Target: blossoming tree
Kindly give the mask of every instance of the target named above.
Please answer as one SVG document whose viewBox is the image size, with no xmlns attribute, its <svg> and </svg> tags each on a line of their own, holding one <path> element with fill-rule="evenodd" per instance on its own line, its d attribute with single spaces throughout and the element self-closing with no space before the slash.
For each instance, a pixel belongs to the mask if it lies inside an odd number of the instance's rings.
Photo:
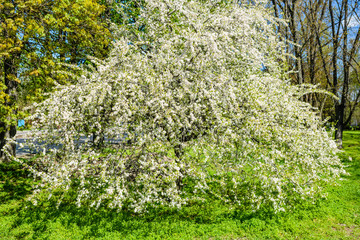
<svg viewBox="0 0 360 240">
<path fill-rule="evenodd" d="M 299 199 L 313 200 L 319 195 L 324 184 L 335 180 L 343 171 L 337 152 L 337 147 L 320 122 L 316 111 L 299 99 L 303 92 L 301 88 L 290 85 L 282 69 L 281 63 L 284 56 L 284 44 L 280 42 L 273 30 L 276 21 L 261 3 L 253 5 L 239 5 L 238 1 L 164 0 L 154 1 L 148 0 L 140 11 L 139 20 L 131 26 L 119 26 L 117 32 L 119 39 L 115 44 L 109 58 L 104 61 L 94 61 L 96 68 L 85 72 L 75 85 L 63 86 L 39 106 L 34 117 L 38 118 L 40 131 L 34 131 L 34 141 L 58 145 L 57 149 L 49 147 L 31 168 L 36 176 L 41 177 L 42 182 L 34 192 L 33 202 L 41 189 L 47 189 L 50 193 L 63 194 L 71 190 L 76 196 L 76 203 L 97 207 L 101 204 L 120 209 L 124 207 L 143 212 L 148 206 L 160 206 L 179 207 L 191 201 L 213 195 L 231 204 L 250 207 L 255 210 L 264 205 L 281 212 Z M 90 140 L 82 141 L 81 136 L 88 136 Z"/>
</svg>

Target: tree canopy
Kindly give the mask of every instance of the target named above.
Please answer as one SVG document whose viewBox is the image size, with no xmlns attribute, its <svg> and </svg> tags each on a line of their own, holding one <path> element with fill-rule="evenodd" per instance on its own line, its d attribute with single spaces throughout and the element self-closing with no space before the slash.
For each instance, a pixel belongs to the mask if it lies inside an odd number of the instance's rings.
<svg viewBox="0 0 360 240">
<path fill-rule="evenodd" d="M 200 1 L 174 0 L 148 1 L 140 10 L 140 15 L 136 22 L 119 26 L 117 30 L 118 39 L 107 60 L 94 60 L 97 68 L 83 74 L 74 85 L 62 86 L 37 107 L 37 112 L 33 117 L 39 119 L 38 126 L 42 131 L 33 131 L 34 144 L 40 142 L 57 145 L 55 149 L 42 146 L 44 153 L 31 168 L 34 174 L 42 179 L 32 198 L 35 204 L 42 189 L 46 189 L 61 202 L 62 197 L 70 192 L 76 196 L 75 204 L 97 207 L 104 204 L 112 208 L 128 208 L 134 211 L 143 211 L 150 206 L 162 206 L 179 207 L 192 201 L 202 200 L 210 194 L 239 207 L 249 207 L 255 210 L 267 205 L 276 211 L 283 211 L 302 199 L 313 201 L 318 197 L 324 184 L 335 181 L 343 171 L 335 142 L 331 138 L 311 105 L 300 100 L 304 89 L 291 85 L 278 59 L 285 59 L 284 44 L 273 31 L 278 20 L 260 3 L 249 5 L 239 5 L 237 1 Z M 92 137 L 92 141 L 81 141 L 84 136 Z"/>
<path fill-rule="evenodd" d="M 106 8 L 95 0 L 65 1 L 55 1 L 33 0 L 24 1 L 16 0 L 0 0 L 0 7 L 0 112 L 0 149 L 4 146 L 6 137 L 11 138 L 16 134 L 16 124 L 18 106 L 43 99 L 43 93 L 51 91 L 55 83 L 60 84 L 65 83 L 70 79 L 65 75 L 58 72 L 70 69 L 57 63 L 64 63 L 79 64 L 85 61 L 87 54 L 103 59 L 109 51 L 110 37 L 110 32 L 105 21 L 100 18 Z M 2 154 L 0 151 L 0 159 Z"/>
</svg>

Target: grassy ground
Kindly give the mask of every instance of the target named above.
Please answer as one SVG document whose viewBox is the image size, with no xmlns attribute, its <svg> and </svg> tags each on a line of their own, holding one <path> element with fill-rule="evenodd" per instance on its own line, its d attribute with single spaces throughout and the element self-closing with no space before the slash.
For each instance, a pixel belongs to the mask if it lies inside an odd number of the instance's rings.
<svg viewBox="0 0 360 240">
<path fill-rule="evenodd" d="M 58 209 L 50 205 L 32 206 L 27 203 L 26 198 L 30 191 L 31 182 L 24 171 L 15 165 L 0 165 L 0 239 L 146 239 L 285 239 L 360 239 L 360 131 L 345 132 L 344 146 L 345 148 L 344 159 L 347 159 L 346 155 L 352 157 L 353 161 L 344 161 L 351 176 L 344 176 L 340 186 L 328 188 L 328 199 L 319 201 L 317 205 L 307 206 L 300 206 L 292 212 L 274 215 L 263 212 L 254 214 L 229 209 L 221 204 L 212 201 L 203 205 L 196 205 L 187 207 L 178 212 L 160 211 L 149 213 L 146 217 L 136 216 L 126 212 L 119 212 L 102 209 L 95 211 L 63 205 Z"/>
</svg>

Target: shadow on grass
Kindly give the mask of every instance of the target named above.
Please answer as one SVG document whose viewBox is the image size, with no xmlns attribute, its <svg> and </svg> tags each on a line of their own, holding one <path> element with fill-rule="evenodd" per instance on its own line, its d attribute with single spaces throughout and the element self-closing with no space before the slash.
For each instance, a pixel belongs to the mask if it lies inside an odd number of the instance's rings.
<svg viewBox="0 0 360 240">
<path fill-rule="evenodd" d="M 82 207 L 78 209 L 75 205 L 64 204 L 57 208 L 52 204 L 44 204 L 37 206 L 33 206 L 27 205 L 27 209 L 19 212 L 14 226 L 31 225 L 34 233 L 33 238 L 40 238 L 52 231 L 49 226 L 53 224 L 70 231 L 74 227 L 84 232 L 82 236 L 84 239 L 96 237 L 101 238 L 107 233 L 116 233 L 121 236 L 128 236 L 141 233 L 143 237 L 148 233 L 164 230 L 163 226 L 167 226 L 166 231 L 172 229 L 176 232 L 180 232 L 190 226 L 197 228 L 213 226 L 223 221 L 236 221 L 240 223 L 246 222 L 260 226 L 265 225 L 266 219 L 271 218 L 271 213 L 255 213 L 236 210 L 225 209 L 223 204 L 213 202 L 205 205 L 196 204 L 182 208 L 181 210 L 161 209 L 153 209 L 143 215 L 135 214 L 129 211 L 119 211 L 103 208 L 96 210 Z"/>
<path fill-rule="evenodd" d="M 26 196 L 31 193 L 31 187 L 34 182 L 27 171 L 18 163 L 12 163 L 8 164 L 0 164 L 0 202 L 3 208 L 2 213 L 13 218 L 11 225 L 11 231 L 17 230 L 17 238 L 31 237 L 35 239 L 45 237 L 53 231 L 55 225 L 59 228 L 67 229 L 78 228 L 83 234 L 83 238 L 98 237 L 103 237 L 106 232 L 116 232 L 123 236 L 130 235 L 135 232 L 140 232 L 144 233 L 156 230 L 160 231 L 163 225 L 171 226 L 171 228 L 178 228 L 178 226 L 191 226 L 195 227 L 215 224 L 230 219 L 242 222 L 250 220 L 255 217 L 260 218 L 265 218 L 270 215 L 260 215 L 249 212 L 231 209 L 220 201 L 210 200 L 205 203 L 195 203 L 185 207 L 180 210 L 175 210 L 166 208 L 158 209 L 150 209 L 148 213 L 141 215 L 133 213 L 129 211 L 119 211 L 102 208 L 96 210 L 83 207 L 79 208 L 72 204 L 68 203 L 64 203 L 57 209 L 55 202 L 45 202 L 35 207 L 25 200 Z"/>
<path fill-rule="evenodd" d="M 22 168 L 19 163 L 11 162 L 13 163 L 4 163 L 0 164 L 0 203 L 4 203 L 11 200 L 18 200 L 22 199 L 31 192 L 31 186 L 32 182 L 29 176 L 29 172 Z"/>
<path fill-rule="evenodd" d="M 204 227 L 208 229 L 217 224 L 230 221 L 235 222 L 242 225 L 242 228 L 254 229 L 265 232 L 267 224 L 272 221 L 278 222 L 284 216 L 280 215 L 276 215 L 271 211 L 266 210 L 255 212 L 232 208 L 217 200 L 211 199 L 204 203 L 194 203 L 179 210 L 165 208 L 159 209 L 151 209 L 145 214 L 141 215 L 133 213 L 129 211 L 119 211 L 102 208 L 96 210 L 83 207 L 79 208 L 69 202 L 65 202 L 57 208 L 55 202 L 44 202 L 35 207 L 23 199 L 30 193 L 32 181 L 28 179 L 28 172 L 17 166 L 0 165 L 1 179 L 6 179 L 0 192 L 6 194 L 0 198 L 3 204 L 12 200 L 19 202 L 11 213 L 14 217 L 14 221 L 12 225 L 12 229 L 23 229 L 27 227 L 28 230 L 20 231 L 17 236 L 21 238 L 32 236 L 33 239 L 50 238 L 49 234 L 54 234 L 55 229 L 63 229 L 72 233 L 80 230 L 83 239 L 98 237 L 102 238 L 108 233 L 115 233 L 121 236 L 136 235 L 142 237 L 151 232 L 170 231 L 180 232 L 185 230 L 189 227 L 196 229 Z M 167 226 L 165 231 L 163 226 Z M 312 205 L 311 208 L 317 208 Z"/>
<path fill-rule="evenodd" d="M 329 216 L 340 220 L 344 215 L 352 217 L 357 210 L 356 206 L 360 198 L 360 190 L 354 191 L 360 180 L 360 140 L 350 142 L 344 141 L 345 150 L 354 160 L 350 162 L 344 157 L 343 161 L 350 166 L 348 170 L 352 175 L 342 177 L 346 180 L 341 187 L 332 187 L 329 200 L 321 200 L 317 205 L 299 205 L 295 211 L 275 215 L 272 211 L 265 211 L 254 212 L 237 209 L 231 209 L 220 201 L 210 200 L 205 203 L 194 203 L 180 210 L 162 209 L 153 209 L 143 215 L 134 214 L 129 211 L 118 211 L 101 208 L 97 210 L 85 208 L 80 208 L 68 203 L 64 203 L 57 209 L 54 204 L 44 203 L 37 206 L 30 205 L 22 200 L 30 191 L 31 180 L 28 180 L 28 173 L 19 167 L 0 164 L 0 202 L 4 203 L 11 200 L 22 201 L 17 208 L 13 229 L 28 225 L 33 233 L 32 238 L 36 239 L 45 238 L 52 238 L 48 236 L 55 228 L 61 228 L 70 232 L 80 231 L 83 239 L 96 238 L 103 238 L 108 233 L 116 233 L 120 236 L 139 235 L 144 238 L 149 232 L 158 232 L 162 230 L 168 232 L 178 232 L 185 231 L 189 228 L 199 228 L 204 225 L 210 228 L 220 222 L 236 222 L 235 226 L 246 229 L 250 232 L 259 231 L 265 231 L 272 225 L 280 226 L 291 229 L 297 229 L 299 221 L 308 219 L 312 224 L 314 219 L 324 219 L 328 222 Z M 23 233 L 17 237 L 24 238 L 31 233 Z M 353 135 L 357 140 L 360 136 Z"/>
</svg>

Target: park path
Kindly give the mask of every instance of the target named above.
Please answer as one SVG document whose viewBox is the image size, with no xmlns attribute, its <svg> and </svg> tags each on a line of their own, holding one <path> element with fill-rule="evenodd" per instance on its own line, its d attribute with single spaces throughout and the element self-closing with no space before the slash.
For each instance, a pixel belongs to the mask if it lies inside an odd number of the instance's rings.
<svg viewBox="0 0 360 240">
<path fill-rule="evenodd" d="M 17 142 L 16 149 L 16 156 L 21 157 L 19 156 L 23 156 L 30 155 L 31 154 L 30 149 L 27 147 L 20 147 L 19 144 L 21 143 L 25 143 L 26 141 L 29 137 L 30 132 L 29 130 L 26 130 L 22 131 L 17 131 L 16 137 L 16 144 Z"/>
<path fill-rule="evenodd" d="M 16 137 L 16 144 L 17 142 L 16 149 L 16 156 L 18 157 L 22 157 L 29 156 L 33 154 L 35 154 L 26 146 L 20 147 L 19 144 L 22 143 L 24 144 L 30 137 L 31 130 L 24 130 L 22 131 L 17 131 Z M 115 139 L 110 139 L 106 137 L 105 136 L 105 141 L 108 143 L 114 144 L 118 144 L 125 138 L 126 134 L 119 136 L 119 138 Z M 45 147 L 48 149 L 58 148 L 61 146 L 57 145 L 48 145 L 44 142 L 40 142 L 42 143 L 38 143 L 38 146 Z M 75 141 L 78 143 L 83 144 L 87 141 L 91 140 L 91 138 L 88 138 L 84 136 L 82 136 L 79 141 Z"/>
</svg>

